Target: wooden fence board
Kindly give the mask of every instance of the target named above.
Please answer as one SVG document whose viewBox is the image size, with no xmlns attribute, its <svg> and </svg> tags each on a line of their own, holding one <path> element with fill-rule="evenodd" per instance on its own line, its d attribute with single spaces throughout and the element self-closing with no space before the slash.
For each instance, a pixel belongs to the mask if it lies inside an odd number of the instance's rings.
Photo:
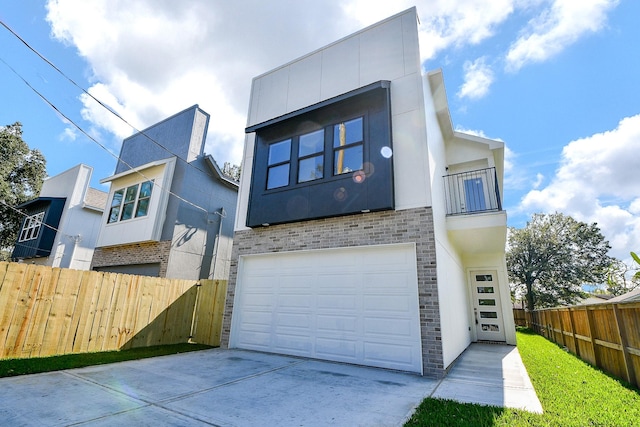
<svg viewBox="0 0 640 427">
<path fill-rule="evenodd" d="M 16 357 L 16 355 L 21 353 L 20 347 L 23 330 L 27 327 L 29 316 L 31 313 L 31 308 L 35 300 L 31 294 L 35 272 L 35 266 L 31 265 L 26 265 L 24 269 L 20 270 L 17 275 L 18 286 L 13 288 L 14 291 L 11 299 L 15 298 L 15 308 L 7 329 L 6 344 L 4 347 L 4 357 Z"/>
<path fill-rule="evenodd" d="M 167 279 L 110 273 L 57 269 L 29 264 L 0 262 L 0 357 L 28 357 L 121 349 L 136 346 L 189 342 L 196 330 L 195 323 L 199 324 L 198 342 L 214 345 L 219 345 L 227 281 L 202 281 L 203 287 L 198 281 Z"/>
<path fill-rule="evenodd" d="M 52 269 L 42 268 L 41 283 L 36 298 L 36 309 L 33 315 L 33 321 L 23 349 L 23 354 L 28 353 L 30 357 L 39 356 L 41 351 L 46 329 L 46 321 L 49 315 L 53 300 L 52 296 L 54 295 L 55 289 L 61 269 Z"/>
<path fill-rule="evenodd" d="M 599 367 L 605 371 L 624 380 L 637 387 L 640 382 L 640 303 L 633 302 L 629 303 L 603 304 L 553 309 L 538 310 L 529 314 L 530 325 L 536 332 L 561 345 L 565 345 L 570 351 L 589 363 Z"/>
</svg>

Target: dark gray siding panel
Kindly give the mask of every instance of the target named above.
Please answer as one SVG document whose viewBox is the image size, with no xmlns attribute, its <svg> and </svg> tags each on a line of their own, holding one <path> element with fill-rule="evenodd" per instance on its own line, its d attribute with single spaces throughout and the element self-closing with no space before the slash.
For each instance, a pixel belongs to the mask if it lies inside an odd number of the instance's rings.
<svg viewBox="0 0 640 427">
<path fill-rule="evenodd" d="M 252 227 L 345 215 L 369 211 L 394 209 L 393 176 L 393 162 L 391 157 L 382 155 L 381 150 L 385 147 L 392 148 L 391 130 L 390 94 L 388 85 L 379 84 L 366 91 L 359 91 L 353 96 L 341 96 L 336 103 L 324 103 L 317 109 L 305 109 L 304 113 L 257 129 L 255 152 L 247 220 L 246 226 Z M 360 116 L 364 116 L 364 180 L 355 179 L 355 174 L 345 174 L 333 176 L 333 148 L 326 142 L 324 161 L 325 178 L 301 183 L 296 182 L 297 161 L 294 142 L 292 150 L 289 186 L 270 190 L 266 189 L 268 155 L 270 144 L 308 132 L 323 128 L 328 135 L 334 124 Z"/>
</svg>

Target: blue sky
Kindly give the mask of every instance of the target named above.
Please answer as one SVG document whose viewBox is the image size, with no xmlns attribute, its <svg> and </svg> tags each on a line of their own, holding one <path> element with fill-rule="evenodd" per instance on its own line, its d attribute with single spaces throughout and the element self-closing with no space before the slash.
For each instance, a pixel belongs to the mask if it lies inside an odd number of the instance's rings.
<svg viewBox="0 0 640 427">
<path fill-rule="evenodd" d="M 247 0 L 240 2 L 197 0 L 178 2 L 95 0 L 31 0 L 5 3 L 0 7 L 0 19 L 77 83 L 134 125 L 139 130 L 196 103 L 211 115 L 206 151 L 222 162 L 240 163 L 251 78 L 412 6 L 418 7 L 421 50 L 425 70 L 443 68 L 453 123 L 457 129 L 505 141 L 508 149 L 504 199 L 510 226 L 523 227 L 532 213 L 559 211 L 586 222 L 597 222 L 613 247 L 612 255 L 625 259 L 630 251 L 640 251 L 640 29 L 640 2 L 632 0 L 454 0 L 378 1 L 374 0 L 270 1 Z M 11 68 L 47 98 L 57 109 L 112 152 L 117 154 L 121 140 L 133 131 L 33 54 L 11 32 L 0 26 L 0 126 L 22 121 L 25 141 L 45 154 L 49 176 L 84 162 L 94 168 L 93 186 L 100 188 L 99 180 L 114 173 L 115 158 L 68 122 L 32 91 Z"/>
</svg>

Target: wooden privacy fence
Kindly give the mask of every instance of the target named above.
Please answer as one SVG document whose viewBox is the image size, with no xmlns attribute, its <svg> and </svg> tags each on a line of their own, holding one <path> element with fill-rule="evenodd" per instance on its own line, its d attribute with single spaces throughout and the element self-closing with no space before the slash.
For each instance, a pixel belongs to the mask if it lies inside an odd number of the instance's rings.
<svg viewBox="0 0 640 427">
<path fill-rule="evenodd" d="M 539 310 L 529 313 L 529 326 L 538 333 L 563 346 L 583 360 L 617 377 L 625 380 L 636 387 L 640 385 L 640 302 L 599 304 Z"/>
<path fill-rule="evenodd" d="M 101 272 L 71 270 L 28 264 L 0 262 L 0 358 L 20 358 L 114 350 L 145 346 L 184 343 L 191 341 L 215 346 L 219 344 L 227 281 L 201 280 L 179 280 Z"/>
<path fill-rule="evenodd" d="M 514 308 L 513 311 L 514 321 L 516 326 L 520 326 L 525 327 L 527 326 L 527 319 L 526 312 L 524 309 L 520 309 Z"/>
</svg>

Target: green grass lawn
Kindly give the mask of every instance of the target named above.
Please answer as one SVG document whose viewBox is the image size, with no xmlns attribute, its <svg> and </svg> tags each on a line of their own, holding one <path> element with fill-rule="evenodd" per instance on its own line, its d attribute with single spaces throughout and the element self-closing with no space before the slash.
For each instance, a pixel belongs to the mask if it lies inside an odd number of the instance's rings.
<svg viewBox="0 0 640 427">
<path fill-rule="evenodd" d="M 431 398 L 425 399 L 405 426 L 587 426 L 640 426 L 640 392 L 594 368 L 542 337 L 526 331 L 517 332 L 519 351 L 544 410 L 544 414 L 534 414 L 519 410 L 461 403 Z"/>
<path fill-rule="evenodd" d="M 186 344 L 180 344 L 137 348 L 119 351 L 115 351 L 91 353 L 75 354 L 48 357 L 21 359 L 8 359 L 0 360 L 0 377 L 6 377 L 67 369 L 139 359 L 213 348 L 209 346 L 198 344 Z"/>
</svg>

